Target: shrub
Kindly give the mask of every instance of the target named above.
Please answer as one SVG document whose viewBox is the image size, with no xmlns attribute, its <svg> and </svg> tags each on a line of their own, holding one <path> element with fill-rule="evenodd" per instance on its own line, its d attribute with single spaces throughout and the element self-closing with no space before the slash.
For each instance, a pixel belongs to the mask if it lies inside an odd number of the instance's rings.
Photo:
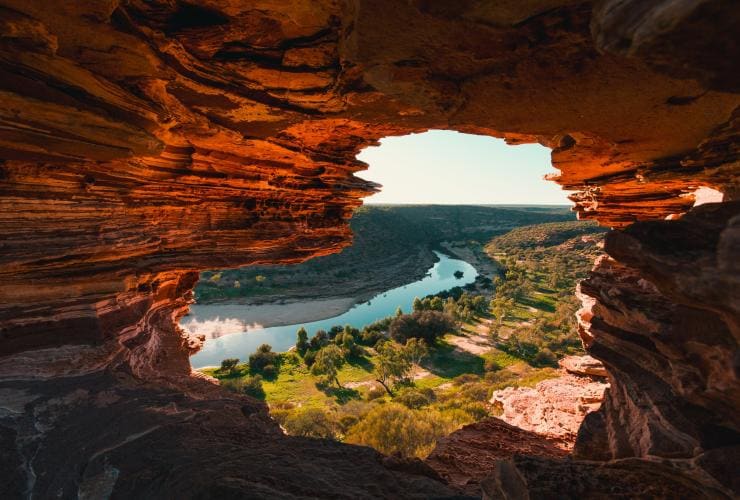
<svg viewBox="0 0 740 500">
<path fill-rule="evenodd" d="M 472 417 L 476 421 L 482 420 L 490 415 L 488 408 L 484 403 L 480 402 L 470 402 L 462 405 L 460 409 L 461 409 Z"/>
<path fill-rule="evenodd" d="M 455 327 L 455 322 L 450 316 L 442 312 L 427 310 L 420 310 L 408 315 L 399 316 L 394 318 L 389 327 L 389 331 L 391 338 L 401 343 L 405 343 L 408 338 L 418 338 L 426 340 L 428 344 L 432 344 L 436 338 L 454 329 Z"/>
<path fill-rule="evenodd" d="M 394 402 L 402 404 L 408 408 L 413 409 L 419 409 L 432 403 L 435 399 L 434 392 L 430 389 L 424 389 L 422 390 L 410 388 L 403 391 L 394 397 Z"/>
<path fill-rule="evenodd" d="M 311 339 L 309 343 L 310 348 L 317 351 L 329 343 L 329 336 L 326 331 L 322 330 L 318 330 L 315 335 Z"/>
<path fill-rule="evenodd" d="M 277 365 L 279 366 L 284 363 L 288 364 L 297 365 L 300 363 L 300 356 L 293 351 L 282 354 L 282 361 Z"/>
<path fill-rule="evenodd" d="M 278 369 L 275 365 L 266 365 L 262 370 L 263 375 L 267 378 L 275 378 L 278 374 L 279 370 Z"/>
<path fill-rule="evenodd" d="M 338 424 L 333 417 L 320 409 L 316 408 L 300 408 L 286 415 L 283 425 L 289 435 L 328 439 L 336 439 L 337 436 Z"/>
<path fill-rule="evenodd" d="M 265 393 L 262 384 L 262 378 L 260 375 L 248 376 L 233 380 L 221 382 L 226 388 L 235 392 L 248 395 L 258 399 L 264 399 Z"/>
<path fill-rule="evenodd" d="M 538 366 L 557 366 L 557 358 L 553 352 L 548 348 L 544 348 L 535 355 L 533 359 L 533 363 Z"/>
<path fill-rule="evenodd" d="M 303 360 L 307 367 L 311 367 L 315 361 L 317 351 L 312 350 L 308 350 L 305 354 L 304 353 Z"/>
<path fill-rule="evenodd" d="M 370 346 L 374 346 L 378 341 L 386 338 L 381 331 L 373 330 L 369 330 L 365 329 L 361 334 L 358 342 L 364 345 Z"/>
<path fill-rule="evenodd" d="M 373 386 L 367 393 L 366 398 L 369 401 L 384 397 L 386 394 L 386 390 L 381 387 L 377 386 Z"/>
<path fill-rule="evenodd" d="M 487 359 L 484 363 L 484 370 L 487 372 L 493 372 L 498 371 L 502 368 L 496 360 Z"/>
<path fill-rule="evenodd" d="M 469 400 L 485 402 L 490 398 L 490 390 L 489 385 L 481 382 L 470 382 L 472 383 L 467 383 L 461 386 L 459 390 L 459 395 Z"/>
<path fill-rule="evenodd" d="M 458 386 L 473 382 L 476 382 L 480 380 L 480 376 L 470 373 L 466 373 L 456 377 L 452 380 L 452 384 Z"/>
<path fill-rule="evenodd" d="M 221 372 L 230 373 L 234 371 L 236 367 L 239 362 L 239 358 L 228 358 L 223 360 L 222 359 L 220 370 Z"/>
<path fill-rule="evenodd" d="M 266 366 L 271 365 L 275 366 L 278 362 L 279 355 L 271 350 L 271 346 L 268 344 L 262 344 L 254 353 L 249 356 L 249 363 L 250 371 L 255 372 L 262 372 Z"/>
<path fill-rule="evenodd" d="M 405 457 L 424 457 L 433 449 L 437 438 L 441 433 L 431 420 L 424 412 L 415 412 L 399 404 L 391 403 L 378 406 L 369 412 L 365 418 L 349 430 L 346 441 L 350 443 L 370 446 L 383 453 L 389 455 L 397 453 Z"/>
<path fill-rule="evenodd" d="M 339 417 L 339 425 L 343 433 L 346 433 L 348 430 L 359 422 L 359 418 L 354 415 L 346 414 Z"/>
</svg>

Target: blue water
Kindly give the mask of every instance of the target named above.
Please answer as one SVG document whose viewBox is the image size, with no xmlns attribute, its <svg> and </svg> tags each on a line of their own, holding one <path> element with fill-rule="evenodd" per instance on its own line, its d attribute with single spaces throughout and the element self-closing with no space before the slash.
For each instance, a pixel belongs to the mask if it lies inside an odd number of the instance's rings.
<svg viewBox="0 0 740 500">
<path fill-rule="evenodd" d="M 437 293 L 473 282 L 478 274 L 474 267 L 465 261 L 454 259 L 435 251 L 439 259 L 424 278 L 406 285 L 380 293 L 366 302 L 358 304 L 341 315 L 317 321 L 264 328 L 258 325 L 251 327 L 232 319 L 209 315 L 208 305 L 197 307 L 197 313 L 192 312 L 183 323 L 192 322 L 216 322 L 243 330 L 207 340 L 201 350 L 191 357 L 191 365 L 195 368 L 217 365 L 225 358 L 235 357 L 244 360 L 263 343 L 271 344 L 274 351 L 288 351 L 296 342 L 296 331 L 301 327 L 305 327 L 311 337 L 320 329 L 328 330 L 335 325 L 343 326 L 347 324 L 360 329 L 369 324 L 393 314 L 399 306 L 406 312 L 410 311 L 414 298 Z M 454 277 L 455 271 L 463 271 L 463 276 L 459 279 Z M 286 308 L 292 307 L 287 303 Z"/>
</svg>

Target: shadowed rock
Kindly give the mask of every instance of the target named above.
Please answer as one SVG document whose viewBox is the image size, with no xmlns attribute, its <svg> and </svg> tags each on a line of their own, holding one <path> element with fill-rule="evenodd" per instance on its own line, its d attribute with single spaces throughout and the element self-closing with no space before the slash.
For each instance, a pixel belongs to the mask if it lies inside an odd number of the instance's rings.
<svg viewBox="0 0 740 500">
<path fill-rule="evenodd" d="M 554 181 L 571 190 L 578 215 L 622 230 L 607 237 L 607 254 L 582 287 L 581 333 L 593 356 L 606 365 L 612 387 L 601 410 L 586 419 L 574 454 L 596 460 L 630 460 L 578 468 L 566 462 L 521 459 L 497 470 L 509 493 L 592 492 L 621 474 L 636 484 L 613 494 L 666 493 L 676 469 L 661 464 L 657 490 L 643 489 L 639 477 L 661 458 L 684 461 L 682 467 L 713 491 L 740 492 L 730 470 L 738 434 L 738 206 L 739 113 L 735 61 L 740 60 L 735 2 L 533 1 L 520 2 L 358 1 L 163 1 L 57 2 L 1 0 L 0 11 L 0 431 L 4 496 L 130 496 L 197 495 L 332 496 L 332 482 L 347 481 L 350 495 L 400 497 L 447 495 L 450 490 L 422 474 L 391 471 L 368 449 L 284 438 L 265 418 L 240 417 L 242 403 L 228 403 L 221 414 L 223 393 L 191 377 L 188 358 L 200 345 L 175 325 L 189 305 L 198 270 L 254 264 L 291 263 L 338 251 L 352 240 L 347 222 L 356 206 L 378 187 L 353 175 L 366 167 L 354 155 L 383 137 L 438 128 L 502 137 L 512 144 L 538 142 L 553 148 Z M 723 193 L 725 202 L 687 212 L 702 185 Z M 595 474 L 586 489 L 558 489 L 581 470 Z M 366 481 L 352 464 L 372 464 Z M 677 474 L 675 491 L 695 491 Z M 323 460 L 320 472 L 297 467 Z M 220 455 L 224 473 L 213 476 Z"/>
</svg>

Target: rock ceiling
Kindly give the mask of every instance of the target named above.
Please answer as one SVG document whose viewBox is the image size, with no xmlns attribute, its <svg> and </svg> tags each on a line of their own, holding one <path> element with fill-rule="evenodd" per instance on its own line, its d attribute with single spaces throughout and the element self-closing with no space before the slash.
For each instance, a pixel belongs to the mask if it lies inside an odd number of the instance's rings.
<svg viewBox="0 0 740 500">
<path fill-rule="evenodd" d="M 282 438 L 263 413 L 229 400 L 234 411 L 196 425 L 191 421 L 217 407 L 208 384 L 189 376 L 188 354 L 198 346 L 174 325 L 187 308 L 198 270 L 258 263 L 289 263 L 339 250 L 352 239 L 346 222 L 363 198 L 378 187 L 353 175 L 366 167 L 354 155 L 386 136 L 441 128 L 504 138 L 511 144 L 537 142 L 553 148 L 552 161 L 561 173 L 552 180 L 571 190 L 578 215 L 617 229 L 607 240 L 608 253 L 583 286 L 582 337 L 615 378 L 606 403 L 582 428 L 576 456 L 607 461 L 630 456 L 640 463 L 658 456 L 673 461 L 718 494 L 740 493 L 722 463 L 737 463 L 740 404 L 737 359 L 740 299 L 739 169 L 740 13 L 734 1 L 608 0 L 581 3 L 565 0 L 490 1 L 398 0 L 193 0 L 90 0 L 55 3 L 30 0 L 0 0 L 0 392 L 7 401 L 0 416 L 1 466 L 14 470 L 6 495 L 62 491 L 64 495 L 109 485 L 112 491 L 136 494 L 146 474 L 135 466 L 135 445 L 115 445 L 116 435 L 92 435 L 79 428 L 80 415 L 98 411 L 103 419 L 125 410 L 132 418 L 121 425 L 132 436 L 161 425 L 171 436 L 161 444 L 192 466 L 198 461 L 184 448 L 188 432 L 234 432 L 243 445 L 240 457 L 255 456 L 244 436 L 269 435 L 271 453 L 306 461 L 316 451 Z M 447 492 L 432 473 L 345 446 L 326 444 L 326 461 L 351 460 L 365 464 L 384 489 L 352 478 L 355 496 L 432 495 Z M 269 485 L 258 467 L 231 483 L 217 483 L 233 493 L 251 486 L 300 494 L 298 481 Z M 53 471 L 72 428 L 95 450 L 118 446 L 115 453 L 84 451 L 57 473 Z M 693 192 L 702 185 L 724 192 L 726 202 L 693 209 Z M 552 486 L 522 461 L 514 463 L 530 490 Z M 168 456 L 152 454 L 150 463 L 171 468 Z M 201 440 L 197 446 L 228 447 L 226 441 Z M 352 474 L 338 467 L 332 474 L 345 481 Z"/>
</svg>

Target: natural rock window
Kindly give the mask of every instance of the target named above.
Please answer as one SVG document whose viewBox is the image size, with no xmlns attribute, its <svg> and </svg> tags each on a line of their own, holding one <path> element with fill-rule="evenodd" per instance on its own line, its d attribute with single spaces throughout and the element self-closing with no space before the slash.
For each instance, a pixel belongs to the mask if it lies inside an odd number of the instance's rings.
<svg viewBox="0 0 740 500">
<path fill-rule="evenodd" d="M 187 498 L 217 496 L 452 497 L 468 486 L 490 498 L 521 496 L 599 497 L 675 496 L 730 499 L 740 492 L 735 475 L 740 440 L 738 242 L 738 10 L 733 1 L 649 2 L 633 0 L 493 2 L 386 1 L 244 2 L 198 1 L 57 2 L 3 0 L 0 10 L 0 469 L 2 498 L 55 497 Z M 576 213 L 607 228 L 604 253 L 578 291 L 585 298 L 578 331 L 589 353 L 605 365 L 611 383 L 601 410 L 589 414 L 579 430 L 572 459 L 517 457 L 498 460 L 486 440 L 475 471 L 451 451 L 447 471 L 464 470 L 459 481 L 443 480 L 425 464 L 384 456 L 364 447 L 286 436 L 255 400 L 225 392 L 191 371 L 189 357 L 199 346 L 179 327 L 201 270 L 293 263 L 336 253 L 351 242 L 350 217 L 375 186 L 354 175 L 364 168 L 355 155 L 383 137 L 447 129 L 549 146 L 559 185 L 571 191 Z M 488 425 L 450 441 L 450 446 L 498 433 L 526 437 L 504 425 Z M 722 200 L 694 206 L 696 189 L 705 185 L 723 194 Z"/>
</svg>

